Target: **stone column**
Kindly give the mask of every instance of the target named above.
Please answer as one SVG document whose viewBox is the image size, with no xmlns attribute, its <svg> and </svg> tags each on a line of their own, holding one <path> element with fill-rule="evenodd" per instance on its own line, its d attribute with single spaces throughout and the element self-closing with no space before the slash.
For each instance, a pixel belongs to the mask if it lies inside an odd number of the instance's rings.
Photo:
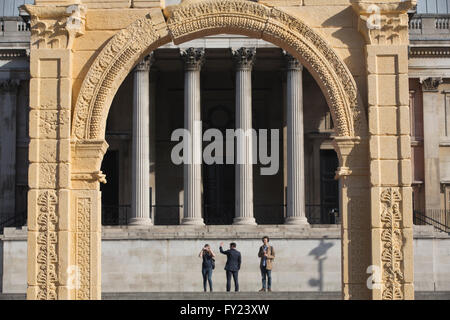
<svg viewBox="0 0 450 320">
<path fill-rule="evenodd" d="M 202 210 L 202 179 L 201 175 L 202 143 L 201 106 L 200 98 L 201 94 L 200 87 L 200 74 L 201 66 L 204 60 L 204 48 L 189 48 L 181 52 L 185 62 L 185 80 L 184 97 L 185 111 L 184 120 L 185 128 L 191 134 L 184 138 L 188 148 L 183 151 L 188 153 L 185 157 L 184 172 L 184 214 L 182 224 L 189 225 L 203 225 Z"/>
<path fill-rule="evenodd" d="M 302 66 L 297 59 L 286 53 L 287 63 L 287 168 L 288 174 L 287 197 L 287 214 L 285 224 L 308 225 L 307 219 L 305 215 L 305 191 L 304 168 L 304 152 L 303 107 L 303 99 Z"/>
<path fill-rule="evenodd" d="M 19 80 L 2 80 L 0 83 L 0 100 L 1 106 L 0 119 L 1 123 L 0 128 L 0 134 L 2 141 L 0 151 L 0 220 L 11 218 L 15 215 L 16 163 L 16 116 L 17 94 L 17 90 L 20 84 Z"/>
<path fill-rule="evenodd" d="M 233 224 L 248 225 L 256 225 L 253 208 L 253 167 L 252 126 L 252 94 L 251 73 L 256 51 L 256 48 L 241 48 L 233 51 L 233 55 L 236 62 L 236 129 L 243 134 L 238 135 L 236 150 L 237 154 L 236 158 L 235 171 L 236 194 L 235 197 L 235 216 Z"/>
<path fill-rule="evenodd" d="M 424 143 L 424 168 L 425 190 L 425 207 L 426 211 L 431 210 L 439 210 L 441 206 L 440 203 L 440 180 L 439 143 L 440 139 L 439 114 L 439 108 L 443 105 L 438 101 L 443 97 L 439 95 L 438 90 L 439 84 L 443 82 L 441 78 L 428 78 L 421 80 L 423 95 L 423 121 Z"/>
<path fill-rule="evenodd" d="M 150 146 L 149 152 L 150 152 L 149 162 L 150 174 L 149 186 L 151 189 L 151 199 L 150 203 L 151 207 L 151 218 L 154 222 L 156 210 L 155 208 L 156 202 L 156 90 L 157 74 L 152 70 L 150 73 L 150 85 L 149 116 L 149 122 L 150 128 L 149 132 Z M 153 62 L 151 59 L 151 65 Z"/>
<path fill-rule="evenodd" d="M 150 60 L 148 56 L 136 66 L 134 70 L 133 117 L 132 154 L 132 215 L 129 222 L 130 225 L 151 225 L 152 223 L 150 216 L 150 187 L 149 182 L 150 178 L 149 165 L 149 150 L 150 146 L 149 127 L 149 80 Z"/>
</svg>

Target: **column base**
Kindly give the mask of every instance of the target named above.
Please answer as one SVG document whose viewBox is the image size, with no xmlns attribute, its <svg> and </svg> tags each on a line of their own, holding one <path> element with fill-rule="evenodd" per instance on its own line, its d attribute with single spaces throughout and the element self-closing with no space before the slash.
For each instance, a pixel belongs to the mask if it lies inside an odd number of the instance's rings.
<svg viewBox="0 0 450 320">
<path fill-rule="evenodd" d="M 306 217 L 286 217 L 285 220 L 285 224 L 292 225 L 300 225 L 309 226 L 309 223 Z"/>
<path fill-rule="evenodd" d="M 254 217 L 235 217 L 233 221 L 233 225 L 257 225 L 257 224 Z"/>
<path fill-rule="evenodd" d="M 129 221 L 128 225 L 133 226 L 152 226 L 153 224 L 151 219 L 149 218 L 131 218 Z"/>
<path fill-rule="evenodd" d="M 203 226 L 205 225 L 203 219 L 201 218 L 183 218 L 181 224 L 184 225 L 192 225 Z"/>
</svg>

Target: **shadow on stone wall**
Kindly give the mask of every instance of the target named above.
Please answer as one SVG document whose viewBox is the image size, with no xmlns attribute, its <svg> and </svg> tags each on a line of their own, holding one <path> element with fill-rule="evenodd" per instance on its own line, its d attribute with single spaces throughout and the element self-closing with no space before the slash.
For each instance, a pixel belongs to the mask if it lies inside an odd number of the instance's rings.
<svg viewBox="0 0 450 320">
<path fill-rule="evenodd" d="M 324 262 L 327 258 L 326 254 L 329 249 L 334 245 L 332 242 L 325 242 L 325 239 L 321 239 L 319 244 L 316 248 L 312 249 L 309 253 L 310 256 L 314 256 L 314 259 L 318 261 L 318 279 L 311 278 L 309 281 L 309 285 L 312 287 L 318 287 L 318 291 L 323 291 L 323 282 L 324 282 L 323 278 L 324 274 L 323 269 L 323 264 Z"/>
</svg>

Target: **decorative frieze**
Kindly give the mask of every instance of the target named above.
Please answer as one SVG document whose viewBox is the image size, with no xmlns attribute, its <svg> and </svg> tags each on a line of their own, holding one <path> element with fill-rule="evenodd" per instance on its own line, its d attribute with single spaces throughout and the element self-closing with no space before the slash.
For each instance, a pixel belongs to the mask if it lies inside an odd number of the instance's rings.
<svg viewBox="0 0 450 320">
<path fill-rule="evenodd" d="M 87 197 L 80 197 L 76 199 L 76 263 L 79 277 L 78 278 L 79 281 L 76 292 L 76 299 L 81 300 L 90 300 L 90 292 L 91 284 L 90 280 L 91 266 L 91 243 L 90 239 L 91 229 L 91 199 Z"/>
<path fill-rule="evenodd" d="M 57 247 L 57 233 L 58 219 L 56 210 L 57 210 L 58 199 L 55 190 L 50 190 L 41 192 L 37 199 L 38 213 L 37 219 L 38 231 L 36 256 L 37 268 L 38 269 L 37 280 L 38 289 L 36 298 L 40 300 L 53 300 L 57 299 L 57 295 L 58 273 L 57 268 L 58 264 Z"/>
<path fill-rule="evenodd" d="M 382 294 L 382 298 L 388 300 L 398 300 L 404 298 L 403 288 L 403 282 L 404 278 L 403 271 L 403 255 L 402 251 L 403 241 L 403 236 L 401 223 L 402 221 L 402 215 L 400 211 L 400 203 L 402 199 L 398 188 L 386 188 L 381 194 L 380 200 L 382 204 L 381 220 L 382 224 L 382 232 L 381 236 L 382 250 L 381 254 L 382 268 L 383 289 Z"/>
<path fill-rule="evenodd" d="M 410 47 L 409 50 L 409 56 L 412 58 L 446 58 L 450 57 L 450 49 L 447 47 Z"/>
</svg>

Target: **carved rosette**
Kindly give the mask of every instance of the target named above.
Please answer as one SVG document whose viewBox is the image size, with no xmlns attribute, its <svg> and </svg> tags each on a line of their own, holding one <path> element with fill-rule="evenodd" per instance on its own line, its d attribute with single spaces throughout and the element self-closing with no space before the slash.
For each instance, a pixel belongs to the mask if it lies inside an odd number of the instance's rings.
<svg viewBox="0 0 450 320">
<path fill-rule="evenodd" d="M 240 48 L 232 51 L 233 58 L 237 69 L 240 70 L 251 70 L 255 61 L 256 55 L 256 48 L 250 48 L 242 47 Z"/>
<path fill-rule="evenodd" d="M 58 218 L 56 212 L 56 207 L 58 202 L 57 198 L 56 191 L 52 190 L 50 191 L 45 191 L 40 194 L 37 201 L 38 209 L 38 215 L 37 219 L 38 229 L 38 233 L 37 246 L 38 244 L 37 257 L 38 272 L 37 279 L 38 288 L 37 297 L 38 300 L 57 300 L 57 295 L 56 286 L 58 282 L 57 271 L 57 265 L 58 261 L 57 252 L 57 230 Z"/>
<path fill-rule="evenodd" d="M 382 246 L 382 254 L 381 258 L 383 266 L 382 267 L 384 287 L 382 294 L 382 299 L 389 300 L 401 300 L 404 296 L 402 286 L 404 277 L 402 272 L 403 268 L 403 256 L 402 252 L 403 240 L 403 236 L 401 226 L 402 216 L 400 210 L 400 206 L 401 196 L 397 188 L 387 188 L 381 193 L 382 213 L 381 212 L 382 230 L 381 238 Z"/>
<path fill-rule="evenodd" d="M 195 71 L 199 71 L 204 62 L 205 50 L 204 48 L 192 48 L 192 47 L 181 51 L 181 55 L 184 61 L 185 69 L 188 70 Z"/>
<path fill-rule="evenodd" d="M 91 198 L 77 198 L 77 204 L 76 202 L 77 210 L 76 243 L 76 261 L 79 273 L 79 283 L 76 292 L 76 296 L 77 300 L 86 300 L 90 299 L 90 277 L 91 265 L 90 260 L 91 256 L 90 249 L 90 230 L 91 208 Z"/>
</svg>

